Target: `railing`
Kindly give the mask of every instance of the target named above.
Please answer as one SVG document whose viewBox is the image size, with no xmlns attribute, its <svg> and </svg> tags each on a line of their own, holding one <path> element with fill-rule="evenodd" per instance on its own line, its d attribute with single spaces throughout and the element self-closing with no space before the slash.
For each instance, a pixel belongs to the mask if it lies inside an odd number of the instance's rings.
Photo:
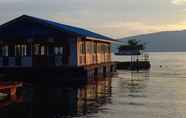
<svg viewBox="0 0 186 118">
<path fill-rule="evenodd" d="M 30 56 L 24 56 L 22 57 L 0 57 L 0 67 L 31 67 L 32 65 L 32 57 Z"/>
<path fill-rule="evenodd" d="M 6 67 L 4 68 L 9 67 L 31 67 L 36 65 L 40 66 L 47 65 L 58 66 L 62 66 L 64 64 L 63 61 L 63 56 L 59 56 L 61 55 L 57 56 L 36 56 L 38 57 L 34 56 L 20 56 L 14 57 L 16 56 L 12 57 L 14 56 L 8 57 L 9 56 L 0 57 L 0 67 Z"/>
</svg>

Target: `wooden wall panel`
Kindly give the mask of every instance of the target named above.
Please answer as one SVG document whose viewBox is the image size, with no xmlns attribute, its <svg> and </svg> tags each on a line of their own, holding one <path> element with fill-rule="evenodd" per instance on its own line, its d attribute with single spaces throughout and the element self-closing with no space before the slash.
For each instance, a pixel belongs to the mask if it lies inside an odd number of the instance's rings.
<svg viewBox="0 0 186 118">
<path fill-rule="evenodd" d="M 109 48 L 109 52 L 107 49 L 107 52 L 102 49 L 104 44 L 105 47 L 111 46 L 111 44 L 107 42 L 99 41 L 95 41 L 87 39 L 80 39 L 77 41 L 77 45 L 78 65 L 84 65 L 97 64 L 106 62 L 110 62 L 111 60 L 111 52 Z M 82 47 L 80 46 L 84 43 L 85 48 L 85 52 L 83 55 L 80 50 L 81 50 Z M 94 47 L 96 44 L 96 51 L 95 51 Z"/>
</svg>

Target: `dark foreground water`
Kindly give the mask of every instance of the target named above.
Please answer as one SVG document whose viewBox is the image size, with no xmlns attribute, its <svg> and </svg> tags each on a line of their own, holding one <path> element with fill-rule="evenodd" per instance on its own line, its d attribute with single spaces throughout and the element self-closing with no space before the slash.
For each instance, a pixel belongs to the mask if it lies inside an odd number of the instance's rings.
<svg viewBox="0 0 186 118">
<path fill-rule="evenodd" d="M 59 86 L 55 87 L 51 86 L 42 86 L 38 84 L 32 85 L 27 85 L 27 87 L 23 88 L 25 90 L 20 92 L 20 97 L 16 98 L 13 98 L 9 101 L 1 102 L 0 106 L 3 106 L 0 111 L 0 117 L 5 118 L 62 118 L 66 117 L 99 118 L 186 118 L 186 53 L 181 52 L 177 53 L 150 53 L 151 60 L 152 64 L 152 69 L 148 71 L 143 71 L 137 72 L 133 71 L 118 71 L 118 75 L 114 77 L 110 78 L 101 78 L 89 79 L 87 82 L 79 84 L 66 84 Z M 126 60 L 127 57 L 112 57 L 116 60 Z"/>
</svg>

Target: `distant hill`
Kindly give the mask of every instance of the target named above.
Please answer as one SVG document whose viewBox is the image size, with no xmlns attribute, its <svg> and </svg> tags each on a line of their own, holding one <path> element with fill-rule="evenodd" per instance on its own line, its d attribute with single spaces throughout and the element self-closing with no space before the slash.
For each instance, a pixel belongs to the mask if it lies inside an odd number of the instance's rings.
<svg viewBox="0 0 186 118">
<path fill-rule="evenodd" d="M 146 44 L 146 51 L 186 51 L 186 30 L 181 30 L 183 31 L 167 31 L 155 33 L 146 34 L 135 36 L 123 38 L 119 39 L 119 40 L 124 42 L 127 43 L 127 41 L 133 39 L 140 40 L 141 42 Z M 115 50 L 116 52 L 116 47 L 119 45 L 113 45 L 114 52 Z"/>
</svg>

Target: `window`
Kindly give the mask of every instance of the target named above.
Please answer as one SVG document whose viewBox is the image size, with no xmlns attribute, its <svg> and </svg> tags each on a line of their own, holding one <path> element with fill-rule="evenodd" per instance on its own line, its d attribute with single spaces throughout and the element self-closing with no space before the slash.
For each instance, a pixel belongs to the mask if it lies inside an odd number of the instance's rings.
<svg viewBox="0 0 186 118">
<path fill-rule="evenodd" d="M 94 43 L 92 42 L 90 42 L 90 53 L 94 53 Z"/>
<path fill-rule="evenodd" d="M 102 48 L 102 44 L 100 44 L 99 43 L 98 48 L 99 53 L 102 53 L 103 52 Z"/>
<path fill-rule="evenodd" d="M 25 45 L 24 50 L 24 56 L 27 56 L 27 45 Z"/>
<path fill-rule="evenodd" d="M 86 52 L 89 53 L 90 53 L 90 46 L 88 41 L 86 44 Z"/>
<path fill-rule="evenodd" d="M 93 45 L 93 52 L 96 53 L 97 53 L 97 44 L 95 42 Z"/>
<path fill-rule="evenodd" d="M 54 48 L 55 54 L 56 55 L 63 55 L 63 47 L 61 45 L 60 47 L 56 47 Z"/>
<path fill-rule="evenodd" d="M 83 47 L 81 42 L 80 47 L 80 52 L 82 55 L 83 51 Z"/>
<path fill-rule="evenodd" d="M 7 45 L 3 47 L 2 52 L 3 57 L 4 56 L 8 56 L 8 50 L 9 52 L 8 47 Z"/>
<path fill-rule="evenodd" d="M 107 45 L 107 52 L 110 53 L 110 45 Z"/>
<path fill-rule="evenodd" d="M 63 55 L 63 47 L 60 47 L 60 54 Z"/>
<path fill-rule="evenodd" d="M 19 45 L 15 45 L 15 56 L 27 56 L 27 46 L 25 45 L 21 45 L 17 44 Z"/>
<path fill-rule="evenodd" d="M 94 43 L 89 41 L 89 42 L 86 43 L 86 51 L 89 53 L 93 53 L 94 51 Z"/>
<path fill-rule="evenodd" d="M 21 45 L 16 45 L 15 48 L 15 56 L 20 56 L 21 55 L 20 46 Z"/>
<path fill-rule="evenodd" d="M 21 56 L 27 56 L 27 46 L 26 45 L 22 45 L 22 52 Z"/>
<path fill-rule="evenodd" d="M 42 56 L 45 55 L 45 47 L 43 46 L 41 46 L 41 54 Z"/>
<path fill-rule="evenodd" d="M 55 47 L 54 52 L 55 50 L 55 55 L 58 55 L 58 51 L 59 53 L 58 48 L 59 47 Z"/>
<path fill-rule="evenodd" d="M 80 43 L 80 53 L 83 54 L 85 53 L 85 47 L 84 43 Z"/>
<path fill-rule="evenodd" d="M 103 44 L 101 46 L 101 52 L 104 53 L 105 52 L 105 48 Z"/>
<path fill-rule="evenodd" d="M 35 44 L 34 47 L 34 55 L 39 55 L 39 47 L 40 45 L 39 44 Z"/>
</svg>

